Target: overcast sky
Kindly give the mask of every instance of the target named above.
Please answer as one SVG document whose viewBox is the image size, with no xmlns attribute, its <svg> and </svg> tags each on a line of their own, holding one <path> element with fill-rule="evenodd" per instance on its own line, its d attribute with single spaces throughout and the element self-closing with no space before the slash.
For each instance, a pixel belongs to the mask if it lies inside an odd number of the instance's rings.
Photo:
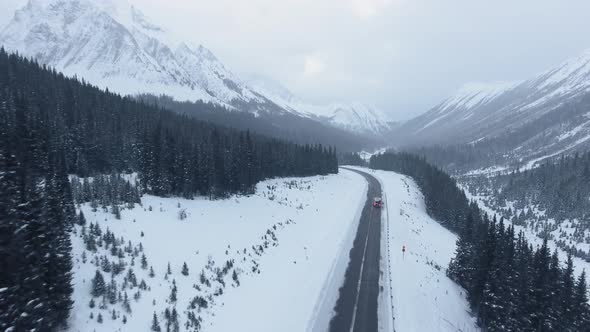
<svg viewBox="0 0 590 332">
<path fill-rule="evenodd" d="M 212 51 L 237 74 L 254 73 L 270 77 L 280 82 L 301 98 L 318 103 L 326 103 L 334 101 L 361 102 L 378 107 L 394 119 L 405 119 L 426 111 L 466 82 L 505 81 L 525 79 L 589 48 L 590 42 L 590 0 L 497 0 L 491 1 L 461 0 L 181 0 L 130 0 L 155 22 L 178 34 L 184 39 L 202 44 Z M 27 0 L 1 0 L 0 23 L 5 24 L 16 8 L 24 4 Z"/>
</svg>

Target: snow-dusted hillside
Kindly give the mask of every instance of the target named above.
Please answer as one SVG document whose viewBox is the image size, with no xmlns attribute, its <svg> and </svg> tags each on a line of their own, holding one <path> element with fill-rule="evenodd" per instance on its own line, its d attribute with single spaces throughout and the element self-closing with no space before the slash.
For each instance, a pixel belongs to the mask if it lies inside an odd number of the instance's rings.
<svg viewBox="0 0 590 332">
<path fill-rule="evenodd" d="M 385 114 L 378 110 L 361 103 L 354 103 L 350 104 L 340 103 L 334 103 L 326 105 L 320 105 L 314 104 L 304 101 L 297 97 L 286 88 L 279 83 L 267 78 L 259 76 L 253 76 L 248 82 L 251 87 L 260 94 L 265 96 L 281 107 L 306 117 L 315 118 L 322 122 L 327 123 L 335 127 L 362 134 L 382 136 L 391 130 L 390 120 Z"/>
<path fill-rule="evenodd" d="M 528 130 L 527 125 L 533 126 L 538 138 L 532 133 L 520 142 L 522 151 L 521 155 L 528 155 L 547 146 L 547 154 L 563 149 L 567 150 L 578 149 L 590 139 L 590 126 L 588 121 L 579 122 L 581 113 L 571 114 L 566 108 L 590 92 L 590 49 L 565 62 L 530 79 L 518 82 L 484 84 L 467 84 L 456 93 L 426 113 L 409 121 L 402 126 L 399 134 L 407 139 L 410 145 L 427 145 L 445 143 L 471 143 L 513 132 Z"/>
<path fill-rule="evenodd" d="M 340 174 L 323 177 L 276 179 L 260 183 L 255 194 L 249 197 L 235 196 L 225 200 L 214 201 L 143 196 L 141 206 L 121 209 L 121 219 L 117 220 L 112 213 L 99 207 L 95 213 L 89 203 L 82 206 L 87 222 L 84 229 L 77 224 L 72 235 L 74 266 L 74 305 L 70 331 L 146 331 L 151 328 L 154 312 L 163 331 L 170 320 L 173 332 L 176 319 L 180 331 L 305 331 L 318 309 L 339 287 L 333 275 L 344 275 L 347 261 L 335 259 L 350 250 L 358 221 L 358 213 L 364 204 L 367 185 L 362 177 L 349 171 L 341 170 Z M 91 280 L 98 270 L 103 274 L 107 296 L 91 297 Z M 86 250 L 95 244 L 96 252 Z M 119 267 L 123 270 L 116 274 L 112 271 Z M 182 274 L 184 262 L 188 273 Z M 100 313 L 103 323 L 97 322 Z M 115 289 L 112 299 L 108 294 Z"/>
<path fill-rule="evenodd" d="M 339 128 L 363 134 L 379 134 L 388 129 L 385 117 L 362 105 L 336 105 L 317 107 L 301 102 L 292 102 L 284 93 L 276 95 L 276 89 L 263 88 L 259 85 L 253 88 L 230 70 L 209 50 L 203 46 L 180 40 L 163 28 L 151 22 L 141 11 L 124 0 L 29 0 L 26 6 L 16 12 L 12 20 L 0 32 L 0 44 L 9 51 L 15 51 L 53 67 L 69 76 L 77 76 L 95 85 L 118 93 L 134 95 L 139 94 L 168 95 L 179 101 L 207 101 L 260 115 L 267 112 L 280 113 L 287 112 L 324 122 Z"/>
<path fill-rule="evenodd" d="M 432 126 L 437 125 L 437 123 L 447 122 L 451 118 L 458 118 L 464 122 L 474 115 L 474 109 L 485 106 L 494 100 L 495 98 L 509 90 L 514 88 L 517 84 L 508 82 L 500 82 L 491 84 L 481 83 L 469 83 L 460 88 L 454 95 L 445 100 L 431 111 L 432 115 L 436 114 L 440 116 L 433 116 L 433 119 L 417 131 L 419 132 L 423 131 Z"/>
</svg>

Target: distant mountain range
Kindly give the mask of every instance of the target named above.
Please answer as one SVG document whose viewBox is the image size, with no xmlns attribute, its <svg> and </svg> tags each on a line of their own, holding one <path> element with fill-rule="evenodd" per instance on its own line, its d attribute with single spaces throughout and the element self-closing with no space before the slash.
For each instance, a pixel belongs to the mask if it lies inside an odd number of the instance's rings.
<svg viewBox="0 0 590 332">
<path fill-rule="evenodd" d="M 324 106 L 313 105 L 296 98 L 286 89 L 274 83 L 244 80 L 232 72 L 210 51 L 202 45 L 194 45 L 177 39 L 161 27 L 153 23 L 137 8 L 122 0 L 93 1 L 89 0 L 29 0 L 27 5 L 16 12 L 12 20 L 0 32 L 0 44 L 9 51 L 17 51 L 22 55 L 33 57 L 39 62 L 53 67 L 69 76 L 74 75 L 102 88 L 123 94 L 136 95 L 142 94 L 167 95 L 179 101 L 204 101 L 222 105 L 231 110 L 244 111 L 257 115 L 288 113 L 363 135 L 380 136 L 391 129 L 387 119 L 382 113 L 363 105 L 336 104 Z"/>
<path fill-rule="evenodd" d="M 403 124 L 394 134 L 395 140 L 403 148 L 427 147 L 436 145 L 449 146 L 460 144 L 468 144 L 511 163 L 534 163 L 550 157 L 590 149 L 590 49 L 580 55 L 566 61 L 555 67 L 527 80 L 516 82 L 467 84 L 456 93 L 425 113 Z"/>
<path fill-rule="evenodd" d="M 427 112 L 402 124 L 392 122 L 381 112 L 362 104 L 335 103 L 327 105 L 315 105 L 296 96 L 278 82 L 256 75 L 247 78 L 236 75 L 205 47 L 180 40 L 149 20 L 140 10 L 123 0 L 29 0 L 28 4 L 16 12 L 12 20 L 0 32 L 0 44 L 7 49 L 33 58 L 70 76 L 76 76 L 102 88 L 128 95 L 167 95 L 178 101 L 205 101 L 221 106 L 231 112 L 243 112 L 263 121 L 269 132 L 280 132 L 299 139 L 320 132 L 324 140 L 329 136 L 334 143 L 351 132 L 350 141 L 370 137 L 371 143 L 357 146 L 389 145 L 404 149 L 438 145 L 443 146 L 465 145 L 485 151 L 486 155 L 493 155 L 495 161 L 525 164 L 561 154 L 590 149 L 590 77 L 590 50 L 534 77 L 523 81 L 502 83 L 471 83 Z M 179 109 L 190 109 L 185 105 L 172 105 Z M 322 129 L 327 127 L 334 128 L 337 132 Z M 240 117 L 234 117 L 233 122 L 239 122 Z M 302 127 L 310 130 L 301 133 Z"/>
</svg>

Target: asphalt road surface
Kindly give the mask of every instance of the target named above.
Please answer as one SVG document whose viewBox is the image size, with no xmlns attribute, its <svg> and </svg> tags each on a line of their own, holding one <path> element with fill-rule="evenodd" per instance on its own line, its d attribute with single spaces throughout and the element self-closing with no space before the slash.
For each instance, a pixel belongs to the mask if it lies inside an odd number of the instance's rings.
<svg viewBox="0 0 590 332">
<path fill-rule="evenodd" d="M 351 331 L 362 332 L 378 332 L 378 308 L 380 261 L 380 249 L 381 209 L 372 207 L 373 197 L 382 197 L 381 186 L 377 179 L 370 174 L 352 169 L 347 169 L 363 175 L 368 182 L 367 200 L 363 209 L 356 236 L 350 254 L 350 260 L 346 272 L 344 284 L 339 291 L 339 296 L 335 308 L 335 314 L 330 323 L 330 331 L 337 332 L 347 332 Z"/>
</svg>

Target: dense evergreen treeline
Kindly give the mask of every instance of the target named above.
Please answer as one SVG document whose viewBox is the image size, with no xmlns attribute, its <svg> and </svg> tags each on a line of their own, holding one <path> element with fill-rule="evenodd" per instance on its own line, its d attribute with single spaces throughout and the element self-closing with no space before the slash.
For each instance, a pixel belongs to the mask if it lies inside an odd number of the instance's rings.
<svg viewBox="0 0 590 332">
<path fill-rule="evenodd" d="M 498 223 L 495 217 L 491 220 L 473 203 L 469 203 L 454 181 L 445 173 L 430 165 L 422 158 L 403 153 L 375 156 L 371 158 L 371 167 L 394 171 L 413 177 L 420 187 L 425 197 L 428 213 L 448 228 L 459 233 L 456 254 L 447 271 L 448 275 L 467 291 L 469 303 L 481 327 L 487 331 L 590 331 L 590 309 L 588 305 L 587 288 L 585 272 L 575 279 L 571 254 L 563 267 L 556 253 L 551 254 L 546 241 L 535 250 L 527 241 L 522 233 L 515 235 L 513 226 L 506 227 L 502 218 Z M 449 209 L 444 213 L 432 208 L 433 204 Z"/>
<path fill-rule="evenodd" d="M 277 176 L 301 176 L 338 172 L 336 150 L 319 145 L 303 146 L 215 126 L 100 90 L 76 79 L 71 79 L 17 55 L 10 55 L 0 48 L 0 330 L 17 331 L 32 330 L 51 331 L 66 323 L 71 305 L 71 247 L 69 231 L 76 218 L 68 176 L 74 174 L 84 177 L 101 174 L 138 172 L 141 192 L 164 196 L 176 195 L 190 197 L 198 194 L 219 197 L 234 193 L 250 193 L 259 180 Z"/>
<path fill-rule="evenodd" d="M 358 153 L 341 153 L 339 157 L 339 164 L 342 165 L 362 166 L 366 166 L 369 164 L 368 163 L 365 159 L 361 158 L 360 154 Z"/>
<path fill-rule="evenodd" d="M 110 206 L 118 211 L 116 206 L 122 204 L 127 204 L 129 208 L 133 208 L 134 204 L 141 202 L 141 192 L 139 187 L 134 180 L 133 184 L 129 179 L 124 179 L 121 174 L 112 174 L 110 175 L 97 175 L 91 178 L 85 178 L 81 179 L 74 176 L 71 177 L 70 182 L 73 200 L 76 204 L 91 203 L 91 207 L 95 210 L 99 206 L 105 209 Z"/>
<path fill-rule="evenodd" d="M 31 118 L 31 125 L 43 128 L 48 121 L 56 123 L 47 133 L 63 147 L 67 172 L 83 176 L 104 173 L 137 171 L 146 192 L 161 195 L 178 195 L 187 196 L 198 194 L 220 196 L 235 192 L 249 192 L 257 181 L 276 176 L 302 176 L 337 172 L 336 150 L 319 145 L 303 146 L 216 126 L 195 120 L 98 89 L 39 66 L 34 62 L 0 51 L 0 96 L 6 112 L 22 112 Z"/>
<path fill-rule="evenodd" d="M 590 261 L 590 254 L 576 245 L 580 243 L 590 243 L 590 237 L 587 233 L 590 229 L 590 171 L 590 153 L 584 153 L 547 161 L 536 168 L 524 171 L 514 171 L 509 174 L 498 175 L 493 177 L 467 177 L 463 179 L 468 185 L 470 191 L 489 197 L 486 204 L 498 211 L 502 211 L 503 215 L 515 224 L 527 227 L 542 236 L 547 236 L 555 241 L 560 247 L 578 257 Z"/>
<path fill-rule="evenodd" d="M 561 265 L 556 251 L 551 254 L 546 241 L 535 249 L 525 239 L 522 232 L 516 237 L 513 226 L 506 227 L 502 218 L 498 223 L 495 219 L 491 220 L 485 215 L 469 215 L 457 241 L 456 255 L 449 266 L 448 275 L 467 290 L 469 301 L 482 327 L 489 331 L 590 331 L 590 310 L 588 303 L 586 277 L 584 271 L 578 278 L 574 277 L 572 258 L 570 254 L 565 266 Z"/>
<path fill-rule="evenodd" d="M 302 144 L 320 144 L 333 146 L 342 152 L 349 152 L 375 148 L 383 144 L 378 139 L 367 137 L 321 123 L 316 120 L 295 115 L 287 112 L 270 103 L 266 104 L 267 110 L 253 112 L 233 111 L 218 105 L 198 101 L 194 102 L 187 101 L 183 102 L 176 101 L 167 96 L 156 97 L 151 95 L 141 95 L 137 98 L 151 104 L 156 104 L 167 109 L 192 117 L 198 120 L 241 130 L 250 130 L 260 134 Z M 233 105 L 238 108 L 250 109 L 253 105 Z"/>
<path fill-rule="evenodd" d="M 590 222 L 590 165 L 590 152 L 582 155 L 576 154 L 570 157 L 563 157 L 555 162 L 547 162 L 536 168 L 521 172 L 514 172 L 508 175 L 491 178 L 492 187 L 497 190 L 497 198 L 498 202 L 515 201 L 517 208 L 523 208 L 534 205 L 544 211 L 547 217 L 560 221 L 577 218 L 582 221 Z"/>
<path fill-rule="evenodd" d="M 71 244 L 69 234 L 75 213 L 68 181 L 64 146 L 59 138 L 49 134 L 59 125 L 56 119 L 25 111 L 23 95 L 17 94 L 10 105 L 5 98 L 8 89 L 4 84 L 0 90 L 0 331 L 53 331 L 64 325 L 72 305 L 71 295 L 73 291 L 71 283 Z M 1 65 L 7 60 L 6 54 L 0 54 L 0 68 L 7 69 Z M 7 73 L 0 70 L 0 79 L 5 79 Z"/>
<path fill-rule="evenodd" d="M 487 140 L 476 144 L 464 144 L 445 146 L 439 145 L 406 149 L 408 153 L 416 154 L 425 157 L 428 162 L 442 168 L 446 171 L 452 174 L 461 174 L 474 169 L 486 168 L 495 165 L 500 165 L 510 163 L 504 154 L 500 153 L 503 149 Z"/>
</svg>

